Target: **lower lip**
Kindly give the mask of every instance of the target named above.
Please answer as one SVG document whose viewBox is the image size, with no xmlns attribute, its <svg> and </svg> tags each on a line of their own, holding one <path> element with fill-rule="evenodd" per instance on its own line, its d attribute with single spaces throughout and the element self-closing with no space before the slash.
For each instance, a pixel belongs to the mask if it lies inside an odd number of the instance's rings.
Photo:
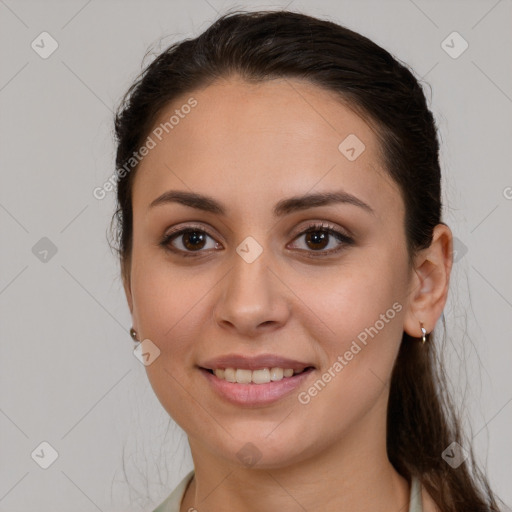
<svg viewBox="0 0 512 512">
<path fill-rule="evenodd" d="M 257 406 L 271 404 L 281 399 L 290 394 L 308 379 L 313 372 L 313 368 L 291 377 L 286 377 L 279 381 L 274 381 L 264 384 L 246 384 L 232 383 L 217 377 L 205 369 L 201 369 L 201 371 L 215 391 L 222 397 L 231 403 L 242 406 Z"/>
</svg>

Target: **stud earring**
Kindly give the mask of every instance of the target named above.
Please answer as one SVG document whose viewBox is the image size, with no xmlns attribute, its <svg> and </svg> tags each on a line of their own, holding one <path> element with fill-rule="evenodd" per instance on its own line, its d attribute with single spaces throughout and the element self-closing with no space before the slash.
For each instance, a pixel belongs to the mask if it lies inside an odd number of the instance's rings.
<svg viewBox="0 0 512 512">
<path fill-rule="evenodd" d="M 135 330 L 134 330 L 132 326 L 130 329 L 130 334 L 133 340 L 137 342 L 140 341 L 137 338 L 137 334 Z"/>
</svg>

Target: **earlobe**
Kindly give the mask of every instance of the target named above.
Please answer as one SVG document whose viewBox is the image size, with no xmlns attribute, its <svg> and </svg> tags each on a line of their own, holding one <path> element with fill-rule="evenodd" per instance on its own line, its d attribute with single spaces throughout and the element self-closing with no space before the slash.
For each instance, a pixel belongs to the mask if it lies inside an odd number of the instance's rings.
<svg viewBox="0 0 512 512">
<path fill-rule="evenodd" d="M 432 331 L 441 315 L 447 300 L 452 262 L 452 243 L 453 238 L 450 228 L 442 222 L 434 228 L 433 239 L 429 247 L 420 251 L 415 258 L 415 267 L 412 275 L 407 310 L 404 321 L 404 330 L 412 337 L 421 338 L 423 334 L 420 323 L 422 323 L 427 333 Z"/>
</svg>

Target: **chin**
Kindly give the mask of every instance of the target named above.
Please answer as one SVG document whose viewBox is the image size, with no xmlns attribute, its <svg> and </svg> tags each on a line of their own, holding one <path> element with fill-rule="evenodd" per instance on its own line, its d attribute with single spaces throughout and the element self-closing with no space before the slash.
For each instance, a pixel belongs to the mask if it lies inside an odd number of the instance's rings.
<svg viewBox="0 0 512 512">
<path fill-rule="evenodd" d="M 215 449 L 216 455 L 224 459 L 228 458 L 229 463 L 241 467 L 258 470 L 258 469 L 267 470 L 283 468 L 301 462 L 313 455 L 315 443 L 309 443 L 303 436 L 298 438 L 291 435 L 284 429 L 279 435 L 275 432 L 269 436 L 268 434 L 272 429 L 259 429 L 252 431 L 250 429 L 244 430 L 244 436 L 238 436 L 234 439 L 229 437 L 207 441 L 203 439 Z"/>
</svg>

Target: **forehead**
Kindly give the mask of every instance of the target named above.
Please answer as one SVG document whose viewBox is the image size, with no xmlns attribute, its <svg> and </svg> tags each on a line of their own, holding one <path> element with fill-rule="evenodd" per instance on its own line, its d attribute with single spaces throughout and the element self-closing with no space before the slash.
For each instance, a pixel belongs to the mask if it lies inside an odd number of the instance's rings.
<svg viewBox="0 0 512 512">
<path fill-rule="evenodd" d="M 300 195 L 312 190 L 344 189 L 381 209 L 396 203 L 398 188 L 381 166 L 380 147 L 372 127 L 332 93 L 307 82 L 291 79 L 280 79 L 251 84 L 239 78 L 218 81 L 207 87 L 182 96 L 162 110 L 150 135 L 156 144 L 142 160 L 135 177 L 133 202 L 142 208 L 167 189 L 189 190 L 216 196 L 220 201 L 238 206 L 275 203 L 285 195 Z M 153 134 L 160 126 L 160 139 Z M 196 103 L 191 109 L 183 106 L 192 104 L 191 99 Z"/>
</svg>

